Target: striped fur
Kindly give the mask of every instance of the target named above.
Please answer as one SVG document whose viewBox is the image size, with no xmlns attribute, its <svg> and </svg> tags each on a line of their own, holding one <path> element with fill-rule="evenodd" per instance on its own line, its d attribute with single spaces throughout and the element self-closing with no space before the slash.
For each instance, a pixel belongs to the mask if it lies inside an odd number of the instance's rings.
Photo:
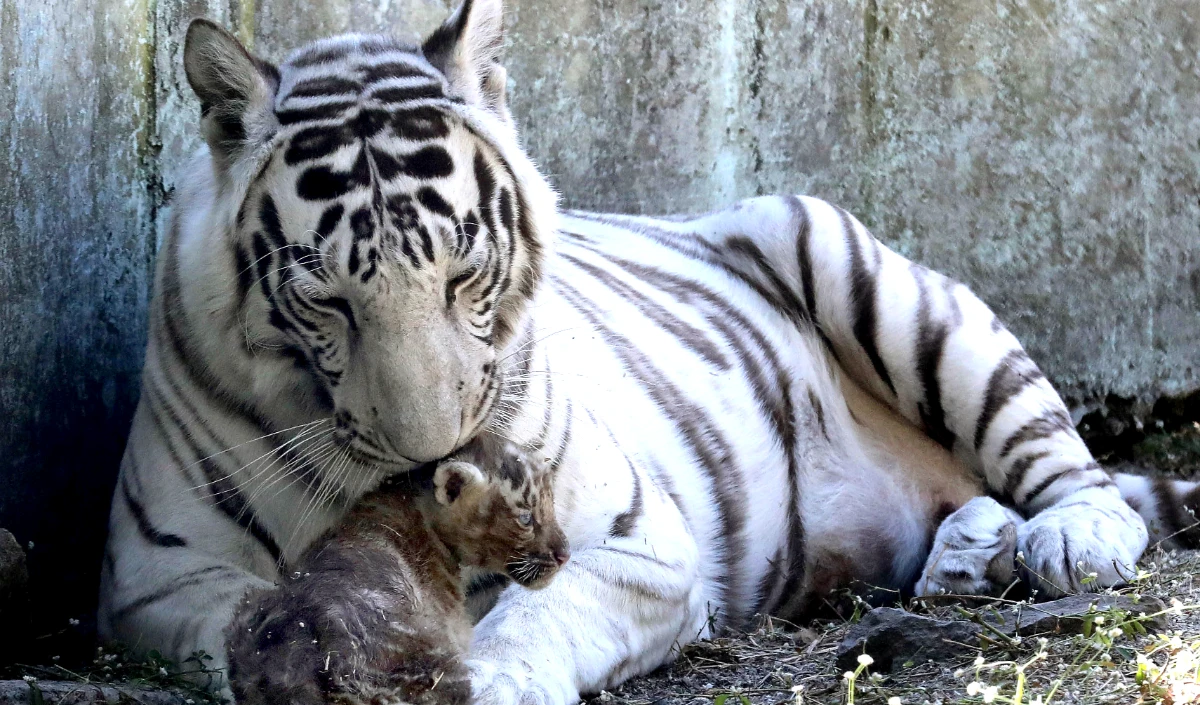
<svg viewBox="0 0 1200 705">
<path fill-rule="evenodd" d="M 496 57 L 501 14 L 498 0 L 467 2 L 420 48 L 377 37 L 337 37 L 302 48 L 277 68 L 255 58 L 211 24 L 193 24 L 184 61 L 204 107 L 208 144 L 180 194 L 161 250 L 143 388 L 113 509 L 99 623 L 107 635 L 179 657 L 199 648 L 224 658 L 226 625 L 243 594 L 272 587 L 310 544 L 385 476 L 447 454 L 481 432 L 503 437 L 540 456 L 553 471 L 556 512 L 574 556 L 544 591 L 496 586 L 495 607 L 477 623 L 468 664 L 480 703 L 564 703 L 659 666 L 681 645 L 764 612 L 800 620 L 830 592 L 858 583 L 902 591 L 991 590 L 1017 568 L 1050 594 L 1121 582 L 1149 541 L 1144 516 L 1160 538 L 1183 530 L 1196 486 L 1111 476 L 1094 463 L 1054 389 L 995 315 L 964 286 L 887 250 L 846 212 L 805 196 L 758 198 L 697 218 L 659 219 L 556 211 L 554 194 L 518 146 Z"/>
</svg>

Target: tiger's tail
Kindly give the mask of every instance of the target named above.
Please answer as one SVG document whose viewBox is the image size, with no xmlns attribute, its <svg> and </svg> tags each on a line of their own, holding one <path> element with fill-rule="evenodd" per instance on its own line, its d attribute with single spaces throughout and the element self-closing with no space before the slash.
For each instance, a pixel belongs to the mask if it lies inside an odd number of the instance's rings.
<svg viewBox="0 0 1200 705">
<path fill-rule="evenodd" d="M 1146 522 L 1152 547 L 1157 543 L 1169 548 L 1200 548 L 1200 482 L 1159 476 L 1147 476 L 1116 472 L 1113 477 L 1125 501 L 1141 515 Z"/>
</svg>

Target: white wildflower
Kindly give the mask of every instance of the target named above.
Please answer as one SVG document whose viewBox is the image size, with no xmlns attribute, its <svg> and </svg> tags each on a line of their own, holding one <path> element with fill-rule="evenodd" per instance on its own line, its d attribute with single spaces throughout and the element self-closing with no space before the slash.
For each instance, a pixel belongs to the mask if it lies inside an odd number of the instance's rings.
<svg viewBox="0 0 1200 705">
<path fill-rule="evenodd" d="M 1101 625 L 1105 624 L 1105 618 L 1103 615 L 1096 617 L 1093 623 L 1097 625 Z"/>
<path fill-rule="evenodd" d="M 866 654 L 862 654 L 857 657 L 857 663 L 863 666 L 869 666 L 873 664 L 874 660 L 870 655 Z"/>
<path fill-rule="evenodd" d="M 977 695 L 981 692 L 983 687 L 981 683 L 977 681 L 973 681 L 967 685 L 966 690 L 967 695 L 972 697 Z"/>
<path fill-rule="evenodd" d="M 900 697 L 896 696 L 893 696 L 887 699 L 887 705 L 902 705 L 902 701 Z"/>
<path fill-rule="evenodd" d="M 987 686 L 982 693 L 982 698 L 984 703 L 990 703 L 994 701 L 998 695 L 999 691 L 998 686 Z"/>
<path fill-rule="evenodd" d="M 26 683 L 33 683 L 37 681 L 37 678 L 29 675 L 25 675 L 24 674 L 23 679 Z"/>
<path fill-rule="evenodd" d="M 77 626 L 80 624 L 80 620 L 79 620 L 75 618 L 70 618 L 68 621 L 70 626 Z"/>
<path fill-rule="evenodd" d="M 164 676 L 168 676 L 168 672 L 166 668 L 161 666 L 160 666 L 158 670 L 160 675 L 166 677 Z"/>
<path fill-rule="evenodd" d="M 847 671 L 843 673 L 843 679 L 848 680 L 855 678 L 855 674 L 851 671 Z"/>
<path fill-rule="evenodd" d="M 975 658 L 974 665 L 977 668 L 984 666 L 985 661 L 984 656 L 980 655 Z"/>
</svg>

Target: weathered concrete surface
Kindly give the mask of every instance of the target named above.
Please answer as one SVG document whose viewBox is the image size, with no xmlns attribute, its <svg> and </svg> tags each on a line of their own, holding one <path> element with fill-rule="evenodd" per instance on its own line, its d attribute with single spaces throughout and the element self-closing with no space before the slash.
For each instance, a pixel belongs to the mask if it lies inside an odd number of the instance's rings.
<svg viewBox="0 0 1200 705">
<path fill-rule="evenodd" d="M 153 107 L 147 79 L 149 30 L 147 1 L 95 2 L 91 0 L 0 0 L 0 359 L 0 522 L 27 545 L 32 595 L 39 613 L 53 620 L 55 631 L 67 626 L 67 616 L 86 619 L 91 611 L 113 478 L 137 392 L 143 349 L 155 206 L 152 132 Z"/>
<path fill-rule="evenodd" d="M 1146 398 L 1200 388 L 1200 6 L 1193 0 L 1110 3 L 1037 0 L 774 0 L 644 1 L 515 0 L 508 9 L 510 96 L 530 149 L 573 207 L 642 212 L 702 211 L 757 192 L 806 192 L 843 204 L 899 251 L 966 281 L 1003 314 L 1062 390 L 1084 402 L 1112 393 Z M 0 0 L 0 417 L 0 518 L 30 550 L 33 593 L 54 623 L 90 614 L 108 497 L 136 392 L 155 235 L 187 154 L 196 147 L 196 107 L 179 64 L 186 20 L 203 14 L 226 24 L 267 57 L 278 60 L 301 41 L 340 31 L 394 31 L 411 38 L 432 28 L 450 8 L 443 0 Z"/>
<path fill-rule="evenodd" d="M 557 2 L 519 3 L 512 12 L 511 92 L 531 150 L 573 207 L 650 212 L 704 210 L 744 195 L 802 191 L 842 204 L 900 252 L 966 281 L 1007 320 L 1064 392 L 1080 401 L 1116 394 L 1148 398 L 1200 387 L 1200 5 L 1192 0 L 1154 0 L 1136 3 L 985 0 L 902 2 L 884 0 L 639 3 L 618 0 L 551 11 Z"/>
</svg>

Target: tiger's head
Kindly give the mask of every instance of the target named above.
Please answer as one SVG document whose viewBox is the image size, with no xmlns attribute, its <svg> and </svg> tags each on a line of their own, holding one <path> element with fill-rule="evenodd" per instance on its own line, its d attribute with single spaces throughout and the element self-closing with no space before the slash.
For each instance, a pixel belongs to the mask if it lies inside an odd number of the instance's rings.
<svg viewBox="0 0 1200 705">
<path fill-rule="evenodd" d="M 498 62 L 502 18 L 500 0 L 468 0 L 418 47 L 380 36 L 350 35 L 319 41 L 298 50 L 277 67 L 249 53 L 232 34 L 205 20 L 195 20 L 188 29 L 184 52 L 186 75 L 201 104 L 209 176 L 182 186 L 176 217 L 181 229 L 210 233 L 181 243 L 181 258 L 210 263 L 178 276 L 200 278 L 192 307 L 224 323 L 225 338 L 211 340 L 210 364 L 238 366 L 228 377 L 242 382 L 236 391 L 280 428 L 324 417 L 334 419 L 336 440 L 363 464 L 407 466 L 443 457 L 470 439 L 487 420 L 502 387 L 497 362 L 518 335 L 522 313 L 535 291 L 556 220 L 556 196 L 520 147 L 505 101 L 505 72 Z M 220 350 L 233 339 L 245 342 L 236 361 Z"/>
<path fill-rule="evenodd" d="M 440 464 L 434 470 L 432 500 L 428 499 L 425 514 L 433 528 L 464 565 L 506 575 L 522 586 L 537 589 L 546 586 L 570 557 L 569 543 L 555 515 L 552 471 L 515 444 L 475 442 Z"/>
</svg>

